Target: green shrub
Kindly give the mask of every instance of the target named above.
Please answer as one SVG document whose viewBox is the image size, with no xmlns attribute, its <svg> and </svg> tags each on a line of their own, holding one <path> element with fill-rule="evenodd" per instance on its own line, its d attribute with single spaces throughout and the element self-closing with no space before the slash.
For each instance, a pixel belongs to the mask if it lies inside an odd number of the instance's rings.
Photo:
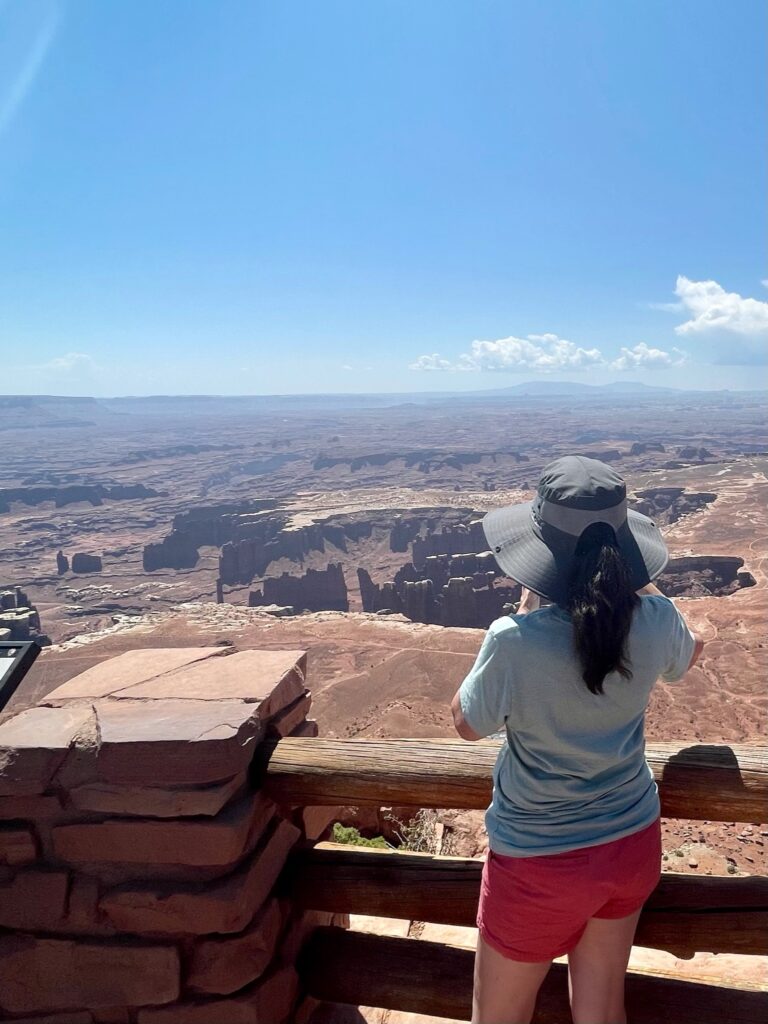
<svg viewBox="0 0 768 1024">
<path fill-rule="evenodd" d="M 351 826 L 346 827 L 336 821 L 333 826 L 332 838 L 335 843 L 382 849 L 388 849 L 389 845 L 383 837 L 379 836 L 372 838 L 368 838 L 361 836 L 359 830 Z"/>
</svg>

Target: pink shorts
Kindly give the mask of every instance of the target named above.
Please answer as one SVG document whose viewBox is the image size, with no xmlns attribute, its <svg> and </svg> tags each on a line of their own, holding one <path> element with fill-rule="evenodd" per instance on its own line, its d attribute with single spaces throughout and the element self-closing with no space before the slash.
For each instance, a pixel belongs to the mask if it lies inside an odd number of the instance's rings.
<svg viewBox="0 0 768 1024">
<path fill-rule="evenodd" d="M 644 830 L 607 843 L 558 854 L 518 858 L 489 853 L 483 870 L 477 924 L 484 941 L 508 959 L 527 962 L 543 962 L 566 954 L 576 946 L 590 918 L 616 919 L 628 916 L 640 909 L 659 882 L 661 871 L 661 827 L 659 818 Z"/>
</svg>

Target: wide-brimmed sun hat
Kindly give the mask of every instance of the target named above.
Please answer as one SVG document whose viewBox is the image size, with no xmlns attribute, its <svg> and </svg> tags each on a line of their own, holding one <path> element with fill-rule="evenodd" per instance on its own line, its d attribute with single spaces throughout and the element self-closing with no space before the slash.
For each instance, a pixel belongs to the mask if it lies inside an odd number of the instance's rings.
<svg viewBox="0 0 768 1024">
<path fill-rule="evenodd" d="M 656 524 L 648 517 L 627 507 L 625 482 L 611 467 L 597 460 L 581 456 L 565 456 L 545 466 L 534 501 L 492 510 L 482 520 L 485 536 L 500 568 L 505 575 L 547 599 L 564 606 L 567 602 L 569 581 L 577 542 L 583 531 L 593 523 L 606 523 L 613 528 L 619 548 L 629 566 L 633 587 L 640 590 L 663 571 L 670 556 Z"/>
</svg>

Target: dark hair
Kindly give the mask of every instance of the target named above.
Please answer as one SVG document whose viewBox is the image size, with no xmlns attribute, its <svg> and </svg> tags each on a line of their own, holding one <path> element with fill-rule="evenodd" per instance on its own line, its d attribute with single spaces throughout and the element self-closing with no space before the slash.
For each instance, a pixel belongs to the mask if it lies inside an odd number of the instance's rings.
<svg viewBox="0 0 768 1024">
<path fill-rule="evenodd" d="M 639 601 L 631 582 L 630 570 L 618 546 L 613 528 L 606 523 L 594 523 L 585 529 L 578 540 L 570 579 L 567 608 L 572 618 L 575 648 L 582 667 L 582 676 L 589 690 L 595 694 L 602 694 L 604 677 L 610 672 L 615 671 L 628 680 L 632 674 L 627 662 L 625 649 L 633 612 Z"/>
</svg>

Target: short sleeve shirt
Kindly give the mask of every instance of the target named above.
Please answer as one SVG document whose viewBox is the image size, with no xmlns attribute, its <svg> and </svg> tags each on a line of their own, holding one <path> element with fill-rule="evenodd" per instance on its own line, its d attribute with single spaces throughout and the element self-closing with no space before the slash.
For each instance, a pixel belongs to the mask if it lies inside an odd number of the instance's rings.
<svg viewBox="0 0 768 1024">
<path fill-rule="evenodd" d="M 505 737 L 495 768 L 493 800 L 486 817 L 491 850 L 509 856 L 530 856 L 556 853 L 611 841 L 651 825 L 659 813 L 658 789 L 645 758 L 644 715 L 654 683 L 660 677 L 671 683 L 685 676 L 696 641 L 674 604 L 665 597 L 646 595 L 635 610 L 626 648 L 632 678 L 626 679 L 614 672 L 605 676 L 603 694 L 592 694 L 585 685 L 574 646 L 570 615 L 554 604 L 526 615 L 501 618 L 490 626 L 475 663 L 460 688 L 459 697 L 465 720 L 477 734 L 488 737 L 503 730 Z"/>
</svg>

